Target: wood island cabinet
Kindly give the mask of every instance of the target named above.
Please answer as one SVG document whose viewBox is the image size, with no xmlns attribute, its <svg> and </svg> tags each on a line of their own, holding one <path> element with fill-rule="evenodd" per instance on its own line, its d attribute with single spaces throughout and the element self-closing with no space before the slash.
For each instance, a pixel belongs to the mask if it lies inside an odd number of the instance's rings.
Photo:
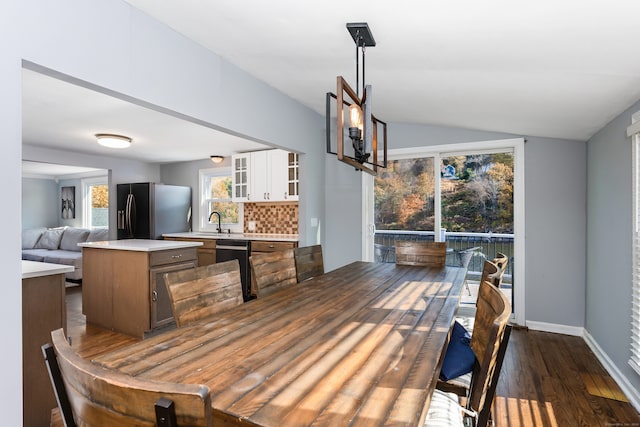
<svg viewBox="0 0 640 427">
<path fill-rule="evenodd" d="M 73 267 L 69 266 L 22 260 L 22 320 L 23 422 L 24 427 L 42 427 L 49 426 L 51 410 L 57 405 L 41 349 L 42 345 L 51 341 L 50 331 L 67 327 L 66 317 L 65 286 L 65 273 L 73 271 Z"/>
<path fill-rule="evenodd" d="M 216 263 L 216 239 L 206 239 L 175 237 L 163 237 L 164 240 L 180 241 L 193 242 L 200 242 L 203 244 L 197 248 L 197 254 L 198 266 L 204 266 L 214 264 Z"/>
<path fill-rule="evenodd" d="M 92 324 L 140 338 L 156 329 L 174 323 L 173 317 L 166 285 L 163 280 L 163 273 L 196 267 L 198 265 L 196 247 L 147 251 L 108 249 L 93 247 L 83 247 L 83 309 L 87 322 Z"/>
</svg>

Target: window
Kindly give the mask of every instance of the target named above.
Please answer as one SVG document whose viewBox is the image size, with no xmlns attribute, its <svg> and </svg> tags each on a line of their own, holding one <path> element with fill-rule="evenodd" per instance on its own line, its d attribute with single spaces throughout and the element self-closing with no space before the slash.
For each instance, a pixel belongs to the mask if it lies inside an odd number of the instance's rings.
<svg viewBox="0 0 640 427">
<path fill-rule="evenodd" d="M 632 168 L 633 225 L 632 248 L 632 299 L 631 350 L 631 356 L 628 363 L 640 375 L 640 112 L 633 114 L 632 124 L 627 130 L 627 134 L 631 136 L 632 146 L 632 157 L 633 161 Z"/>
<path fill-rule="evenodd" d="M 499 251 L 510 257 L 509 270 L 505 274 L 505 288 L 511 287 L 512 307 L 516 324 L 525 324 L 525 318 L 524 196 L 524 138 L 418 147 L 389 150 L 389 167 L 381 170 L 375 178 L 363 179 L 363 259 L 393 262 L 395 258 L 393 248 L 396 239 L 446 241 L 452 254 L 447 261 L 453 264 L 460 261 L 455 257 L 456 252 L 473 247 L 481 247 L 485 256 L 492 257 Z M 477 256 L 469 266 L 471 272 L 481 271 L 483 257 Z M 640 325 L 640 311 L 637 318 Z M 517 282 L 517 293 L 514 288 Z"/>
<path fill-rule="evenodd" d="M 231 170 L 228 168 L 214 168 L 216 169 L 199 170 L 200 190 L 200 231 L 216 231 L 218 224 L 217 217 L 214 215 L 210 223 L 209 219 L 213 212 L 218 212 L 220 216 L 221 227 L 226 231 L 228 228 L 232 232 L 243 232 L 243 203 L 232 202 L 232 183 Z"/>
<path fill-rule="evenodd" d="M 108 179 L 105 175 L 105 177 L 89 178 L 82 180 L 84 213 L 83 218 L 83 227 L 87 228 L 108 227 L 109 214 L 109 202 Z"/>
</svg>

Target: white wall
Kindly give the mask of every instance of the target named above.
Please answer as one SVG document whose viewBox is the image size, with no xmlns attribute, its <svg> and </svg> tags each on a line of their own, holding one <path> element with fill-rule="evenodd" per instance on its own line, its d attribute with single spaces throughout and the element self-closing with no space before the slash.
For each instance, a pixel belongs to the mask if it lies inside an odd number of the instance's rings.
<svg viewBox="0 0 640 427">
<path fill-rule="evenodd" d="M 0 399 L 3 415 L 3 424 L 10 426 L 22 425 L 22 385 L 21 318 L 21 265 L 19 261 L 21 244 L 21 213 L 19 208 L 0 210 L 0 222 L 4 225 L 5 231 L 3 243 L 0 247 L 0 258 L 2 262 L 3 279 L 6 285 L 3 290 L 3 308 L 0 312 L 0 332 L 3 338 L 3 357 L 2 382 L 0 386 Z M 0 156 L 0 180 L 4 187 L 3 198 L 18 201 L 21 196 L 21 77 L 19 17 L 20 2 L 9 2 L 2 6 L 0 17 L 0 100 L 0 135 L 2 135 L 2 156 Z"/>
</svg>

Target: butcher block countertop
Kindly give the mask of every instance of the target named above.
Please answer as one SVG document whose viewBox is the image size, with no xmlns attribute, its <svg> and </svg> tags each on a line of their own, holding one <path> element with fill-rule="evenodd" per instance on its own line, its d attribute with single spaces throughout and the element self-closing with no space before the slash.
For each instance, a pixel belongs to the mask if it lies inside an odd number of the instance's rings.
<svg viewBox="0 0 640 427">
<path fill-rule="evenodd" d="M 204 232 L 185 232 L 181 233 L 175 233 L 163 234 L 163 237 L 198 239 L 224 240 L 228 239 L 239 240 L 266 241 L 298 242 L 299 238 L 298 234 L 272 234 L 250 233 L 226 233 Z"/>
<path fill-rule="evenodd" d="M 94 248 L 118 250 L 138 251 L 143 252 L 150 252 L 174 249 L 181 249 L 191 247 L 203 246 L 201 242 L 192 242 L 165 240 L 130 239 L 125 239 L 123 240 L 117 240 L 89 242 L 80 243 L 77 245 L 88 248 Z"/>
</svg>

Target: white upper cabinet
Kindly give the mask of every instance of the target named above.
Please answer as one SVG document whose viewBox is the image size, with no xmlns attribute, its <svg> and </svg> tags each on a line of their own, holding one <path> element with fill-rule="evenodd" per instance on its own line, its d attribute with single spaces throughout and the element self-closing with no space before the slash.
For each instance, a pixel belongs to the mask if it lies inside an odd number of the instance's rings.
<svg viewBox="0 0 640 427">
<path fill-rule="evenodd" d="M 232 155 L 232 200 L 238 202 L 250 201 L 250 181 L 251 176 L 250 165 L 251 158 L 250 153 L 242 153 L 244 154 Z"/>
<path fill-rule="evenodd" d="M 271 202 L 298 201 L 298 155 L 282 150 L 267 150 L 241 154 L 232 157 L 233 171 L 233 200 L 239 202 Z"/>
</svg>

